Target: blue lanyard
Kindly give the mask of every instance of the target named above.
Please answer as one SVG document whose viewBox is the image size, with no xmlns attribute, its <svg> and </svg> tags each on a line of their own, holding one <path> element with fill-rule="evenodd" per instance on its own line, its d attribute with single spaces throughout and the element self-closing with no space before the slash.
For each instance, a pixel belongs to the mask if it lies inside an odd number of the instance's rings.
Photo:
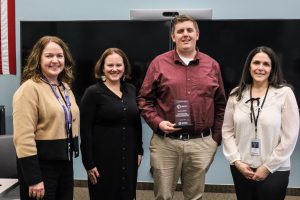
<svg viewBox="0 0 300 200">
<path fill-rule="evenodd" d="M 61 105 L 64 111 L 65 121 L 65 125 L 67 133 L 67 137 L 68 149 L 67 151 L 68 155 L 68 160 L 71 160 L 72 158 L 71 142 L 72 134 L 72 117 L 71 108 L 71 104 L 67 90 L 63 83 L 61 83 L 64 91 L 65 100 L 66 104 L 65 104 L 56 91 L 53 84 L 50 83 L 47 78 L 43 76 L 42 79 L 46 81 L 51 87 L 51 88 L 57 99 Z M 62 93 L 61 96 L 63 96 Z"/>
</svg>

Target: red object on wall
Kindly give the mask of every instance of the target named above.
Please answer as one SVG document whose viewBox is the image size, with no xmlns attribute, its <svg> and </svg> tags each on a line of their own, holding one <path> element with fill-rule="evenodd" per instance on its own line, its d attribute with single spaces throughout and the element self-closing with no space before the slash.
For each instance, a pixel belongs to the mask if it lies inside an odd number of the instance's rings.
<svg viewBox="0 0 300 200">
<path fill-rule="evenodd" d="M 16 74 L 16 53 L 15 32 L 15 0 L 1 0 L 0 9 L 1 14 L 0 29 L 0 42 L 1 46 L 0 51 L 0 74 Z"/>
</svg>

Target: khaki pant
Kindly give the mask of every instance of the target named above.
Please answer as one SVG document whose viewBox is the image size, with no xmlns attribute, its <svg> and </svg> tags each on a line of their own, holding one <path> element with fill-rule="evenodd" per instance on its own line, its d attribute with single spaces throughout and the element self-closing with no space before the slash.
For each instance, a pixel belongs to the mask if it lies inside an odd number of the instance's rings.
<svg viewBox="0 0 300 200">
<path fill-rule="evenodd" d="M 192 139 L 184 141 L 161 136 L 153 134 L 150 145 L 150 160 L 154 178 L 154 194 L 156 200 L 171 200 L 173 196 L 180 176 L 183 193 L 185 200 L 197 200 L 202 199 L 205 185 L 205 175 L 209 167 L 213 160 L 217 147 L 217 143 L 212 139 L 211 135 L 203 138 Z"/>
</svg>

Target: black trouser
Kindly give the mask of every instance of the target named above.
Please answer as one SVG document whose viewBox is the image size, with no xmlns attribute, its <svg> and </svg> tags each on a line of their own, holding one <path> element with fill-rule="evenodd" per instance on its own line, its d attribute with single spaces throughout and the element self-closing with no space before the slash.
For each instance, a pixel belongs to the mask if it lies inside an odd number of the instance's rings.
<svg viewBox="0 0 300 200">
<path fill-rule="evenodd" d="M 233 164 L 231 170 L 232 175 L 235 186 L 236 194 L 238 200 L 268 200 L 266 199 L 275 200 L 284 200 L 286 195 L 286 191 L 288 184 L 290 171 L 277 171 L 271 174 L 271 172 L 268 176 L 264 181 L 257 181 L 246 179 Z"/>
<path fill-rule="evenodd" d="M 73 200 L 74 183 L 73 174 L 73 162 L 65 161 L 41 161 L 39 162 L 43 178 L 44 185 L 45 189 L 45 195 L 43 200 Z M 18 171 L 20 187 L 20 194 L 21 200 L 31 200 L 35 198 L 29 198 L 29 186 L 25 183 L 23 175 L 19 165 L 18 167 Z"/>
</svg>

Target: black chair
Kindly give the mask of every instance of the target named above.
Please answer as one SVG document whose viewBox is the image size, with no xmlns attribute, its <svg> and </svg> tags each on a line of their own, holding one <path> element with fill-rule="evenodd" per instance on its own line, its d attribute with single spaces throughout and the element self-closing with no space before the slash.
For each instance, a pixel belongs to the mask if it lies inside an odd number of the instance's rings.
<svg viewBox="0 0 300 200">
<path fill-rule="evenodd" d="M 13 135 L 0 135 L 0 178 L 11 178 L 16 179 L 17 177 L 16 154 L 15 147 L 14 148 L 13 139 Z M 6 192 L 0 196 L 0 200 L 15 200 L 20 198 L 19 195 L 19 189 L 17 185 L 16 187 Z"/>
<path fill-rule="evenodd" d="M 5 135 L 5 107 L 2 105 L 0 105 L 0 135 Z"/>
<path fill-rule="evenodd" d="M 0 169 L 0 178 L 17 178 L 16 156 L 16 153 L 13 142 L 13 136 L 11 135 L 0 135 L 0 164 L 1 162 Z"/>
</svg>

